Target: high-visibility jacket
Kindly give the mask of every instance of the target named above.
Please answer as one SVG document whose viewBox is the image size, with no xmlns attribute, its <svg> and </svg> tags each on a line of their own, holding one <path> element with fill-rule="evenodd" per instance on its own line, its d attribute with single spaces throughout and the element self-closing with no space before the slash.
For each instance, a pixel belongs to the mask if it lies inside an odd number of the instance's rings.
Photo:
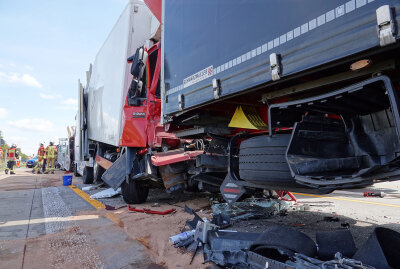
<svg viewBox="0 0 400 269">
<path fill-rule="evenodd" d="M 49 145 L 46 150 L 47 152 L 46 154 L 47 158 L 55 158 L 57 153 L 57 147 L 54 145 Z"/>
<path fill-rule="evenodd" d="M 39 160 L 43 159 L 43 158 L 45 154 L 45 150 L 44 146 L 40 146 L 38 150 L 38 151 L 37 155 Z"/>
<path fill-rule="evenodd" d="M 9 147 L 7 154 L 9 162 L 10 161 L 16 161 L 17 157 L 17 149 L 13 147 L 11 147 L 10 149 Z"/>
</svg>

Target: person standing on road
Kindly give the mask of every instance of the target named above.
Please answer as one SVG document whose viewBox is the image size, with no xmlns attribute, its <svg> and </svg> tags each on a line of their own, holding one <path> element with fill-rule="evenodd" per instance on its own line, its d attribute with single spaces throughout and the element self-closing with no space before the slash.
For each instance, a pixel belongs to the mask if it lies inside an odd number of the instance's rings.
<svg viewBox="0 0 400 269">
<path fill-rule="evenodd" d="M 37 171 L 38 174 L 41 174 L 41 171 L 43 163 L 43 159 L 45 152 L 44 144 L 42 143 L 40 143 L 40 144 L 37 155 L 38 160 L 37 165 L 33 168 L 32 173 L 35 173 Z"/>
<path fill-rule="evenodd" d="M 10 172 L 10 174 L 15 174 L 14 169 L 16 165 L 16 161 L 19 156 L 18 152 L 17 151 L 17 147 L 14 143 L 7 151 L 7 155 L 8 159 L 7 166 Z M 6 170 L 6 175 L 8 172 L 8 170 Z"/>
<path fill-rule="evenodd" d="M 43 160 L 41 170 L 44 174 L 45 173 L 47 165 L 47 147 L 44 147 L 43 158 Z"/>
<path fill-rule="evenodd" d="M 55 160 L 57 157 L 57 148 L 52 141 L 50 143 L 46 150 L 47 166 L 46 172 L 44 173 L 48 174 L 50 171 L 52 175 L 53 173 L 54 175 L 54 168 L 55 170 L 54 164 L 55 166 Z"/>
</svg>

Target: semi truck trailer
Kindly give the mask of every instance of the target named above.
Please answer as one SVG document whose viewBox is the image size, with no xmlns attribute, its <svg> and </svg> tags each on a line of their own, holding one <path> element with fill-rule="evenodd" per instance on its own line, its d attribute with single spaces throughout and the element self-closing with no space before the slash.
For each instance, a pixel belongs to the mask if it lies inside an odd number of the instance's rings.
<svg viewBox="0 0 400 269">
<path fill-rule="evenodd" d="M 398 34 L 400 0 L 336 0 L 327 2 L 286 0 L 274 1 L 223 1 L 156 1 L 147 0 L 148 6 L 161 26 L 160 39 L 151 38 L 138 44 L 123 63 L 124 71 L 122 93 L 123 106 L 110 106 L 111 100 L 103 104 L 120 116 L 123 121 L 95 120 L 89 116 L 84 116 L 83 124 L 100 126 L 104 123 L 114 131 L 119 126 L 137 126 L 130 132 L 120 132 L 113 137 L 119 142 L 99 150 L 100 138 L 88 138 L 87 163 L 98 163 L 105 171 L 100 178 L 114 188 L 122 185 L 122 194 L 127 203 L 144 202 L 150 187 L 161 187 L 172 193 L 190 190 L 220 191 L 230 204 L 244 195 L 262 190 L 278 190 L 314 193 L 328 193 L 338 189 L 357 188 L 372 184 L 376 181 L 398 180 L 400 176 L 398 160 L 399 152 L 400 121 L 398 108 L 399 70 Z M 81 116 L 93 107 L 89 92 L 87 102 L 84 93 L 82 99 L 88 108 Z M 91 132 L 90 127 L 82 130 L 81 139 Z M 91 77 L 90 82 L 83 92 L 90 91 Z M 101 108 L 95 114 L 106 115 Z M 106 72 L 104 75 L 117 79 Z M 107 157 L 111 152 L 114 157 Z"/>
</svg>

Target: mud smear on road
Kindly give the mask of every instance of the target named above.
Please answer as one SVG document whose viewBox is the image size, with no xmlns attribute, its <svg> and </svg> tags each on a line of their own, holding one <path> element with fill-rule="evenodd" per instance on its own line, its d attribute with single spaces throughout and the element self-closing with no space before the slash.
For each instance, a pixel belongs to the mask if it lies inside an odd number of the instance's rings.
<svg viewBox="0 0 400 269">
<path fill-rule="evenodd" d="M 191 265 L 189 264 L 192 257 L 192 253 L 184 253 L 184 251 L 174 247 L 169 240 L 170 236 L 180 233 L 185 226 L 187 220 L 193 217 L 184 211 L 182 207 L 186 204 L 195 210 L 199 210 L 209 206 L 209 200 L 206 198 L 197 198 L 189 201 L 176 203 L 171 205 L 166 203 L 160 203 L 158 207 L 152 207 L 152 203 L 147 203 L 135 206 L 138 208 L 148 208 L 153 210 L 162 211 L 175 208 L 177 212 L 167 215 L 157 215 L 131 212 L 126 208 L 120 209 L 115 211 L 111 211 L 122 222 L 124 231 L 131 239 L 139 241 L 146 249 L 151 259 L 156 265 L 162 267 L 152 267 L 155 268 L 208 268 L 208 266 L 203 264 L 203 258 L 201 254 L 198 254 Z M 99 213 L 104 216 L 110 213 L 110 211 L 100 210 Z M 202 216 L 206 215 L 198 212 Z"/>
<path fill-rule="evenodd" d="M 85 238 L 85 234 L 76 227 L 54 234 L 46 235 L 35 238 L 31 238 L 26 240 L 12 240 L 0 242 L 0 259 L 2 268 L 23 268 L 27 269 L 34 268 L 104 268 L 97 254 L 93 250 L 93 246 L 91 246 Z"/>
</svg>

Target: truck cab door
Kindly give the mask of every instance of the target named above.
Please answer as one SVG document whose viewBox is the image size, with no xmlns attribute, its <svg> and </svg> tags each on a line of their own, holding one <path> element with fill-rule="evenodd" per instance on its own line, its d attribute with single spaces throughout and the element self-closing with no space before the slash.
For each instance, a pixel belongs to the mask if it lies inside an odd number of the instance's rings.
<svg viewBox="0 0 400 269">
<path fill-rule="evenodd" d="M 147 131 L 148 135 L 148 144 L 152 147 L 157 146 L 161 146 L 161 142 L 158 137 L 157 133 L 163 132 L 163 127 L 160 122 L 161 113 L 160 84 L 161 57 L 161 48 L 159 42 L 150 49 L 148 58 L 149 60 L 149 64 L 148 68 L 151 73 L 151 83 L 148 87 L 148 112 L 149 116 L 148 121 L 148 127 Z"/>
<path fill-rule="evenodd" d="M 147 143 L 147 116 L 148 118 L 147 110 L 148 102 L 147 93 L 148 73 L 147 68 L 148 56 L 147 50 L 144 46 L 137 49 L 135 54 L 128 58 L 128 62 L 132 63 L 130 71 L 131 71 L 132 79 L 127 95 L 123 111 L 123 128 L 119 145 L 126 147 L 146 147 Z"/>
</svg>

